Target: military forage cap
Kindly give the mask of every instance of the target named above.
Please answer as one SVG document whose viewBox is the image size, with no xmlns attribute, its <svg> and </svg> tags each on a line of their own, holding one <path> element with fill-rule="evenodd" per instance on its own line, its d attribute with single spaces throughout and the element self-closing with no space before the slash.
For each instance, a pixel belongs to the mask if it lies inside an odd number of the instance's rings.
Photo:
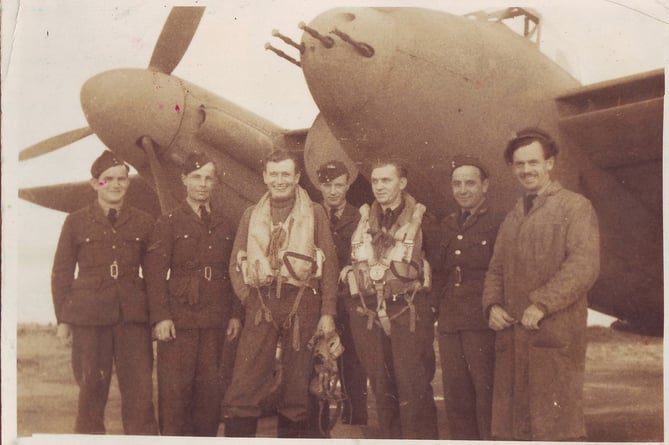
<svg viewBox="0 0 669 445">
<path fill-rule="evenodd" d="M 98 179 L 103 172 L 108 169 L 115 166 L 120 165 L 124 165 L 127 169 L 128 167 L 123 159 L 112 152 L 106 149 L 94 162 L 91 167 L 91 172 L 92 178 Z"/>
<path fill-rule="evenodd" d="M 208 163 L 213 162 L 206 154 L 202 153 L 191 153 L 186 159 L 182 167 L 182 172 L 185 176 L 192 172 L 201 168 Z"/>
<path fill-rule="evenodd" d="M 450 174 L 452 175 L 453 171 L 459 167 L 467 165 L 472 166 L 479 168 L 483 174 L 483 177 L 486 178 L 489 176 L 489 172 L 488 168 L 484 165 L 482 161 L 476 157 L 468 155 L 457 155 L 452 158 L 450 165 Z"/>
<path fill-rule="evenodd" d="M 318 179 L 320 183 L 328 183 L 342 175 L 349 175 L 348 170 L 342 161 L 334 160 L 325 163 L 318 169 L 317 173 Z"/>
</svg>

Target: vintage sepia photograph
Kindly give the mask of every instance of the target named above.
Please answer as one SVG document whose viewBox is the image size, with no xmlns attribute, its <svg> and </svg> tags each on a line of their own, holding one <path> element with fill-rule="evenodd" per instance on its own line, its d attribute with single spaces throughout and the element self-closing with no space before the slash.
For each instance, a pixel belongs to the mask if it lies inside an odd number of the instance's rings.
<svg viewBox="0 0 669 445">
<path fill-rule="evenodd" d="M 663 136 L 669 5 L 653 0 L 528 1 L 521 4 L 486 0 L 187 1 L 7 0 L 1 6 L 2 129 L 2 441 L 21 444 L 103 441 L 152 443 L 181 437 L 356 440 L 664 442 Z"/>
</svg>

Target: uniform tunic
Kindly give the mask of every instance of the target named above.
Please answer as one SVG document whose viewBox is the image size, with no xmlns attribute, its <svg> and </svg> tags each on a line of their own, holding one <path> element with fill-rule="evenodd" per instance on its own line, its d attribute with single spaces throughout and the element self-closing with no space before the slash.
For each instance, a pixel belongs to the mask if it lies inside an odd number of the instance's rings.
<svg viewBox="0 0 669 445">
<path fill-rule="evenodd" d="M 68 215 L 63 226 L 55 255 L 51 281 L 54 306 L 58 323 L 69 323 L 72 328 L 72 364 L 75 377 L 80 389 L 75 431 L 79 433 L 104 433 L 104 410 L 108 395 L 113 362 L 115 363 L 121 397 L 124 432 L 128 434 L 157 434 L 152 399 L 152 379 L 153 359 L 145 284 L 139 272 L 144 260 L 148 238 L 153 226 L 153 217 L 128 205 L 121 209 L 113 227 L 97 201 L 90 205 Z"/>
<path fill-rule="evenodd" d="M 235 265 L 238 250 L 246 251 L 250 219 L 253 207 L 249 207 L 242 216 L 234 242 L 230 264 L 230 275 L 235 292 L 245 306 L 245 321 L 237 352 L 231 386 L 224 399 L 223 408 L 225 417 L 260 417 L 271 393 L 278 393 L 277 412 L 290 421 L 298 422 L 308 418 L 308 387 L 312 369 L 311 351 L 307 347 L 308 341 L 314 334 L 321 315 L 336 315 L 336 285 L 338 268 L 334 246 L 327 218 L 322 207 L 314 204 L 314 244 L 323 251 L 325 258 L 322 276 L 317 285 L 306 289 L 297 310 L 299 322 L 298 338 L 296 340 L 294 326 L 284 328 L 284 322 L 291 311 L 298 292 L 298 287 L 283 283 L 280 298 L 277 297 L 276 284 L 260 289 L 264 301 L 271 314 L 271 323 L 263 318 L 256 323 L 255 318 L 261 303 L 256 290 L 244 283 L 241 271 Z M 285 221 L 292 208 L 292 200 L 281 204 L 271 202 L 273 223 Z M 276 358 L 277 342 L 281 345 L 280 371 L 278 371 Z M 299 351 L 293 347 L 294 340 L 299 344 Z"/>
<path fill-rule="evenodd" d="M 173 320 L 176 330 L 176 340 L 158 342 L 158 386 L 160 431 L 164 435 L 216 436 L 219 424 L 221 402 L 226 376 L 230 371 L 234 355 L 234 344 L 224 344 L 226 329 L 231 318 L 240 318 L 241 308 L 233 295 L 227 271 L 232 243 L 233 229 L 218 209 L 212 208 L 210 226 L 206 225 L 186 201 L 172 213 L 159 218 L 152 236 L 147 261 L 147 279 L 151 324 L 164 320 Z"/>
<path fill-rule="evenodd" d="M 350 298 L 346 290 L 342 296 L 341 292 L 337 302 L 337 328 L 342 343 L 345 349 L 340 360 L 341 383 L 344 393 L 347 397 L 342 410 L 342 422 L 348 424 L 367 424 L 367 377 L 359 359 L 352 336 L 348 311 L 345 306 L 345 299 Z M 342 267 L 350 262 L 351 238 L 360 218 L 359 210 L 347 202 L 341 215 L 335 225 L 330 224 L 336 249 L 339 267 Z"/>
<path fill-rule="evenodd" d="M 436 409 L 431 382 L 434 376 L 436 366 L 433 345 L 434 335 L 433 316 L 429 299 L 425 292 L 421 291 L 416 294 L 413 302 L 416 310 L 416 321 L 415 332 L 410 331 L 410 312 L 406 311 L 391 321 L 391 336 L 386 335 L 381 327 L 375 322 L 369 330 L 367 324 L 369 319 L 360 312 L 362 305 L 359 298 L 348 298 L 346 303 L 349 314 L 351 330 L 356 350 L 369 379 L 376 401 L 376 407 L 381 439 L 437 439 L 438 435 Z M 408 306 L 404 296 L 386 299 L 388 317 L 393 318 Z M 413 259 L 421 261 L 422 234 L 419 230 L 415 243 Z M 365 296 L 365 303 L 368 308 L 376 309 L 376 295 Z M 380 205 L 376 201 L 370 209 L 370 225 L 375 212 L 380 212 Z M 392 224 L 398 219 L 404 204 L 394 212 Z M 404 200 L 408 199 L 406 194 Z"/>
<path fill-rule="evenodd" d="M 525 309 L 535 302 L 546 314 L 538 330 L 527 330 L 519 323 L 496 334 L 496 357 L 493 397 L 492 436 L 501 439 L 556 440 L 581 438 L 585 436 L 582 399 L 586 348 L 587 292 L 596 280 L 599 270 L 599 235 L 597 218 L 591 203 L 583 196 L 565 189 L 554 181 L 536 199 L 529 213 L 525 214 L 522 200 L 511 210 L 500 227 L 494 251 L 484 284 L 483 309 L 488 313 L 492 305 L 499 304 L 519 322 Z"/>
<path fill-rule="evenodd" d="M 485 201 L 465 221 L 461 221 L 461 211 L 455 212 L 443 220 L 438 250 L 429 258 L 433 269 L 434 288 L 440 298 L 438 327 L 440 355 L 446 412 L 451 439 L 457 440 L 480 439 L 489 439 L 491 414 L 495 332 L 490 329 L 482 310 L 482 295 L 485 273 L 488 267 L 501 217 L 491 211 Z"/>
</svg>

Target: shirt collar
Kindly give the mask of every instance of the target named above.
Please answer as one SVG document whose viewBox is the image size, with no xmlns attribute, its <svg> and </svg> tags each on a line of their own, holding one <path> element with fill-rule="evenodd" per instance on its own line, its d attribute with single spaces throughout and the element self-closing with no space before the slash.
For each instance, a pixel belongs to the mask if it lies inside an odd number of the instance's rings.
<svg viewBox="0 0 669 445">
<path fill-rule="evenodd" d="M 210 203 L 209 201 L 204 204 L 199 203 L 191 200 L 188 198 L 186 198 L 186 201 L 190 208 L 194 211 L 196 215 L 200 216 L 200 209 L 199 211 L 200 206 L 204 205 L 208 212 L 211 213 L 211 208 Z"/>
</svg>

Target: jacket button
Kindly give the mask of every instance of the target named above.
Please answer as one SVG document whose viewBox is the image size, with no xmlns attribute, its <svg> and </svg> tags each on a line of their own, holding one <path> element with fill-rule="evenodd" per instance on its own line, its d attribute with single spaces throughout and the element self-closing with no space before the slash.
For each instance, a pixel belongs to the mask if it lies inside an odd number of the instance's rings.
<svg viewBox="0 0 669 445">
<path fill-rule="evenodd" d="M 112 245 L 112 249 L 116 249 L 116 246 L 114 245 Z"/>
<path fill-rule="evenodd" d="M 482 240 L 481 244 L 483 245 L 487 245 L 487 241 L 486 240 Z"/>
<path fill-rule="evenodd" d="M 86 242 L 90 242 L 90 238 L 86 238 L 85 241 Z"/>
<path fill-rule="evenodd" d="M 212 249 L 212 246 L 210 245 L 209 244 L 208 249 Z"/>
<path fill-rule="evenodd" d="M 187 233 L 186 235 L 185 233 L 184 238 L 188 238 L 189 237 Z"/>
<path fill-rule="evenodd" d="M 462 240 L 463 239 L 463 235 L 462 234 L 458 234 L 456 238 L 459 240 Z"/>
<path fill-rule="evenodd" d="M 455 255 L 459 255 L 461 254 L 461 250 L 457 249 L 459 250 L 455 250 L 454 253 Z"/>
</svg>

